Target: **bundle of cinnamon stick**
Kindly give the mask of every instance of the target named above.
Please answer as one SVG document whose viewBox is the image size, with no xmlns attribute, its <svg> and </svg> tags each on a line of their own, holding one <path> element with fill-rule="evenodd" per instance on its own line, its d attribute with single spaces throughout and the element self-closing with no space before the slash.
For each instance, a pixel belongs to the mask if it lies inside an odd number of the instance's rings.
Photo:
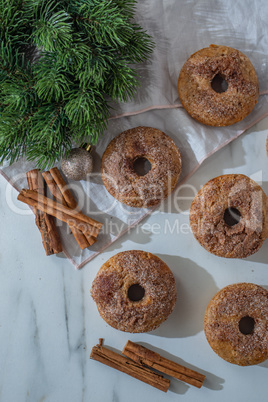
<svg viewBox="0 0 268 402">
<path fill-rule="evenodd" d="M 58 253 L 62 251 L 62 247 L 60 239 L 53 217 L 58 219 L 68 224 L 77 242 L 81 249 L 85 249 L 95 243 L 98 235 L 102 226 L 101 223 L 83 214 L 78 210 L 76 201 L 66 184 L 58 169 L 55 167 L 41 174 L 38 169 L 34 169 L 26 173 L 29 189 L 22 189 L 17 198 L 21 201 L 32 207 L 36 217 L 35 221 L 41 233 L 43 244 L 47 255 Z M 45 188 L 43 178 L 55 199 L 55 201 L 45 196 Z"/>
<path fill-rule="evenodd" d="M 125 357 L 103 346 L 101 338 L 99 344 L 93 347 L 91 353 L 90 358 L 98 361 L 106 365 L 114 368 L 161 390 L 167 392 L 170 384 L 170 380 L 165 378 L 162 375 L 150 369 L 155 369 L 160 372 L 185 382 L 200 389 L 203 384 L 205 377 L 204 375 L 174 362 L 161 356 L 157 353 L 134 342 L 128 341 L 122 352 Z"/>
</svg>

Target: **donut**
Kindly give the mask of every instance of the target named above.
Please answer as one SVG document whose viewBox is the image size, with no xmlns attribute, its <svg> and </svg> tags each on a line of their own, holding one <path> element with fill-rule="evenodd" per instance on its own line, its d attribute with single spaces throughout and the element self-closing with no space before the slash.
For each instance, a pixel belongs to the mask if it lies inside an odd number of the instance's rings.
<svg viewBox="0 0 268 402">
<path fill-rule="evenodd" d="M 123 132 L 113 139 L 108 146 L 103 154 L 101 168 L 102 180 L 108 192 L 114 197 L 122 203 L 132 207 L 151 207 L 157 204 L 171 193 L 177 184 L 181 171 L 182 162 L 180 153 L 173 140 L 160 130 L 149 127 L 136 127 Z M 151 169 L 145 174 L 139 172 L 135 169 L 136 163 L 142 160 L 149 161 Z"/>
<path fill-rule="evenodd" d="M 176 302 L 176 288 L 174 276 L 168 266 L 158 257 L 150 253 L 138 250 L 133 250 L 119 253 L 110 258 L 107 262 L 102 265 L 93 282 L 91 290 L 91 295 L 96 304 L 100 315 L 109 325 L 121 331 L 136 333 L 151 331 L 157 328 L 171 314 Z"/>
<path fill-rule="evenodd" d="M 265 240 L 268 236 L 268 208 L 267 197 L 259 185 L 248 177 L 241 174 L 230 174 L 217 177 L 206 183 L 196 195 L 191 205 L 189 218 L 190 222 L 191 230 L 198 242 L 208 251 L 220 257 L 235 258 L 246 258 L 259 250 Z"/>
<path fill-rule="evenodd" d="M 238 50 L 225 46 L 210 45 L 209 47 L 202 49 L 191 55 L 182 68 L 179 75 L 178 84 L 178 88 L 179 96 L 183 106 L 190 115 L 196 120 L 204 124 L 212 126 L 227 126 L 238 122 L 246 117 L 252 110 L 257 102 L 259 93 L 259 88 L 257 75 L 253 66 L 249 59 L 242 53 Z"/>
<path fill-rule="evenodd" d="M 206 309 L 204 319 L 204 330 L 207 341 L 213 350 L 222 358 L 228 362 L 242 366 L 253 365 L 260 363 L 268 359 L 268 291 L 260 286 L 250 283 L 237 283 L 225 287 L 218 292 L 210 301 Z"/>
</svg>

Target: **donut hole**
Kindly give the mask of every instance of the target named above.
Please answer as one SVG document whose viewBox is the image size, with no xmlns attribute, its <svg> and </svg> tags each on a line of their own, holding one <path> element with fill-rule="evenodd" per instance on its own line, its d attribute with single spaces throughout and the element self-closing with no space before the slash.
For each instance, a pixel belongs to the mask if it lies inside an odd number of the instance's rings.
<svg viewBox="0 0 268 402">
<path fill-rule="evenodd" d="M 255 322 L 253 318 L 249 316 L 244 316 L 246 317 L 242 317 L 239 322 L 239 329 L 242 334 L 247 335 L 253 333 L 254 329 Z"/>
<path fill-rule="evenodd" d="M 239 223 L 241 216 L 241 214 L 239 210 L 233 207 L 230 207 L 226 209 L 224 213 L 224 221 L 227 225 L 231 227 Z"/>
<path fill-rule="evenodd" d="M 228 83 L 225 79 L 224 76 L 220 74 L 216 74 L 212 80 L 211 82 L 211 86 L 213 90 L 217 93 L 222 93 L 227 91 L 228 87 Z"/>
<path fill-rule="evenodd" d="M 138 176 L 144 176 L 150 171 L 152 167 L 150 161 L 145 157 L 139 157 L 134 161 L 133 166 L 133 168 L 135 172 Z"/>
<path fill-rule="evenodd" d="M 130 286 L 128 290 L 128 294 L 127 294 L 130 301 L 136 302 L 142 300 L 145 294 L 145 290 L 141 285 L 137 284 L 134 284 Z"/>
</svg>

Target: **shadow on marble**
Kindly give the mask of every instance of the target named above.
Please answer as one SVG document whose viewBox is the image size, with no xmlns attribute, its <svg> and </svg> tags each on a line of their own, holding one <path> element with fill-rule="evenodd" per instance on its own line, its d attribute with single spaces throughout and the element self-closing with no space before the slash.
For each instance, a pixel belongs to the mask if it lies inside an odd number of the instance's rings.
<svg viewBox="0 0 268 402">
<path fill-rule="evenodd" d="M 147 230 L 149 231 L 142 229 L 144 230 L 140 231 L 138 236 L 135 236 L 135 240 L 134 241 L 132 237 L 131 239 L 131 243 L 132 241 L 133 245 L 132 249 L 135 250 L 140 248 L 135 245 L 139 244 L 141 245 L 141 249 L 144 249 L 144 245 L 150 242 L 153 235 L 152 231 Z M 109 246 L 109 251 L 116 251 L 116 253 L 120 251 L 120 249 L 124 247 L 126 241 L 130 240 L 130 237 L 132 230 L 135 230 L 136 226 L 132 227 L 134 228 L 131 228 L 124 234 L 111 244 Z"/>
<path fill-rule="evenodd" d="M 219 290 L 216 285 L 214 280 L 208 272 L 189 259 L 183 258 L 178 256 L 162 255 L 157 254 L 157 256 L 165 262 L 173 272 L 175 278 L 177 290 L 177 302 L 172 313 L 164 323 L 160 325 L 160 327 L 150 333 L 153 335 L 171 338 L 180 338 L 192 336 L 203 330 L 203 319 L 206 307 L 212 296 Z"/>
<path fill-rule="evenodd" d="M 196 192 L 209 180 L 220 175 L 224 174 L 223 170 L 227 168 L 229 169 L 235 169 L 246 164 L 245 156 L 245 152 L 238 139 L 231 142 L 227 149 L 225 146 L 208 157 L 201 165 L 199 169 L 210 165 L 213 166 L 213 173 L 200 183 L 196 180 L 194 181 L 198 183 L 196 187 Z M 188 181 L 180 185 L 180 181 L 171 196 L 170 196 L 154 209 L 160 212 L 174 213 L 182 212 L 189 210 L 192 201 L 194 197 L 193 191 L 189 190 Z M 265 182 L 262 186 L 268 196 L 268 187 L 266 182 L 266 190 L 265 187 Z M 195 158 L 194 153 L 190 154 L 190 158 Z M 172 133 L 168 132 L 166 133 L 172 137 Z M 263 130 L 259 129 L 254 131 L 258 132 Z M 190 148 L 187 153 L 192 152 Z M 197 172 L 194 177 L 198 177 Z M 187 154 L 184 158 L 189 157 Z M 246 135 L 249 133 L 245 133 L 242 135 Z M 200 177 L 204 177 L 202 173 Z M 227 162 L 228 159 L 228 166 L 226 166 Z M 98 164 L 100 164 L 99 160 Z"/>
<path fill-rule="evenodd" d="M 141 231 L 139 231 L 139 235 L 135 237 L 135 242 L 132 238 L 132 243 L 139 244 L 143 245 L 142 246 L 147 243 L 150 243 L 153 233 L 149 230 L 144 230 L 144 229 Z"/>
<path fill-rule="evenodd" d="M 188 368 L 196 371 L 206 376 L 205 381 L 204 379 L 203 387 L 213 390 L 217 391 L 223 388 L 224 379 L 191 364 L 190 364 L 177 356 L 171 354 L 159 348 L 152 347 L 152 345 L 145 342 L 139 342 L 137 343 L 151 350 L 172 361 Z M 170 384 L 169 391 L 178 394 L 182 395 L 186 393 L 192 386 L 188 384 L 173 377 L 163 374 L 165 378 L 170 379 Z M 103 344 L 106 348 L 122 356 L 123 356 L 122 351 L 115 348 L 109 345 Z"/>
<path fill-rule="evenodd" d="M 159 348 L 154 347 L 144 342 L 138 342 L 143 346 L 154 351 L 164 357 L 176 363 L 198 372 L 206 376 L 205 381 L 204 379 L 203 387 L 208 388 L 212 390 L 221 390 L 223 387 L 224 379 L 191 364 L 190 364 L 177 356 L 171 354 Z M 180 394 L 185 394 L 189 388 L 193 387 L 182 381 L 172 378 L 174 377 L 167 376 L 171 381 L 169 390 L 175 393 Z"/>
<path fill-rule="evenodd" d="M 261 186 L 263 190 L 267 196 L 268 198 L 268 182 L 262 182 Z"/>
<path fill-rule="evenodd" d="M 246 260 L 257 263 L 260 263 L 267 264 L 268 260 L 268 239 L 266 239 L 263 244 L 259 251 L 249 257 L 246 258 Z"/>
<path fill-rule="evenodd" d="M 268 368 L 268 360 L 266 360 L 266 361 L 260 364 L 259 365 L 259 366 L 264 368 Z"/>
<path fill-rule="evenodd" d="M 237 169 L 237 167 L 245 165 L 245 153 L 239 142 L 234 140 L 229 145 L 227 149 L 224 147 L 211 155 L 202 163 L 199 169 L 210 165 L 214 167 L 211 174 L 204 181 L 203 174 L 201 174 L 202 180 L 200 183 L 195 179 L 195 183 L 198 183 L 198 186 L 193 184 L 189 185 L 187 181 L 181 185 L 180 182 L 171 196 L 160 205 L 158 209 L 162 212 L 175 213 L 184 212 L 190 209 L 192 201 L 195 195 L 206 182 L 213 178 L 224 174 L 223 170 L 227 167 L 225 162 L 228 158 L 228 169 Z M 198 178 L 198 173 L 195 173 L 195 177 Z"/>
<path fill-rule="evenodd" d="M 67 259 L 66 255 L 62 252 L 61 252 L 57 254 L 56 253 L 55 258 L 64 259 L 67 261 Z"/>
</svg>

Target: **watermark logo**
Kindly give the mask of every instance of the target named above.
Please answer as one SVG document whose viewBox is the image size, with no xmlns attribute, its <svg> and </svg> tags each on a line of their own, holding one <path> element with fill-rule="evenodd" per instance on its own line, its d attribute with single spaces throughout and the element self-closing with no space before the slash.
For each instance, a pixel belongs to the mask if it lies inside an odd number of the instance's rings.
<svg viewBox="0 0 268 402">
<path fill-rule="evenodd" d="M 181 184 L 174 189 L 171 174 L 165 183 L 154 183 L 145 185 L 137 187 L 137 191 L 131 192 L 128 187 L 122 187 L 111 177 L 105 177 L 105 181 L 110 183 L 114 191 L 113 196 L 108 192 L 103 184 L 101 173 L 91 174 L 89 182 L 73 182 L 65 186 L 64 190 L 70 190 L 77 202 L 77 206 L 73 210 L 73 216 L 81 212 L 101 222 L 103 226 L 100 233 L 117 235 L 131 229 L 145 214 L 152 212 L 150 208 L 136 208 L 119 201 L 125 194 L 129 199 L 129 203 L 135 205 L 137 199 L 141 200 L 146 199 L 145 205 L 153 204 L 156 199 L 159 203 L 157 207 L 157 212 L 162 212 L 178 214 L 177 219 L 161 219 L 161 224 L 154 223 L 147 227 L 145 223 L 136 230 L 147 231 L 157 235 L 174 234 L 187 234 L 192 232 L 188 218 L 186 223 L 184 218 L 189 216 L 191 205 L 197 194 L 203 186 L 198 188 L 188 183 Z M 263 193 L 257 184 L 248 195 L 249 190 L 248 177 L 232 186 L 230 193 L 226 195 L 226 201 L 223 206 L 215 200 L 212 205 L 208 207 L 206 192 L 200 193 L 200 213 L 211 218 L 219 215 L 230 228 L 243 220 L 244 224 L 254 230 L 260 231 L 262 227 Z M 6 186 L 5 196 L 6 202 L 12 213 L 25 216 L 33 214 L 31 209 L 16 200 L 17 195 L 13 188 L 19 189 L 28 187 L 25 173 L 20 173 L 12 178 L 11 186 Z M 213 220 L 203 221 L 202 225 L 193 231 L 214 231 Z M 251 175 L 251 179 L 260 183 L 262 182 L 262 171 L 258 171 Z M 241 201 L 246 197 L 250 198 L 248 202 L 248 213 L 244 214 Z M 37 195 L 36 201 L 41 203 L 45 200 Z M 53 200 L 52 194 L 48 191 L 47 197 Z M 62 222 L 58 220 L 56 225 L 61 226 Z M 167 197 L 170 192 L 171 196 Z"/>
</svg>

